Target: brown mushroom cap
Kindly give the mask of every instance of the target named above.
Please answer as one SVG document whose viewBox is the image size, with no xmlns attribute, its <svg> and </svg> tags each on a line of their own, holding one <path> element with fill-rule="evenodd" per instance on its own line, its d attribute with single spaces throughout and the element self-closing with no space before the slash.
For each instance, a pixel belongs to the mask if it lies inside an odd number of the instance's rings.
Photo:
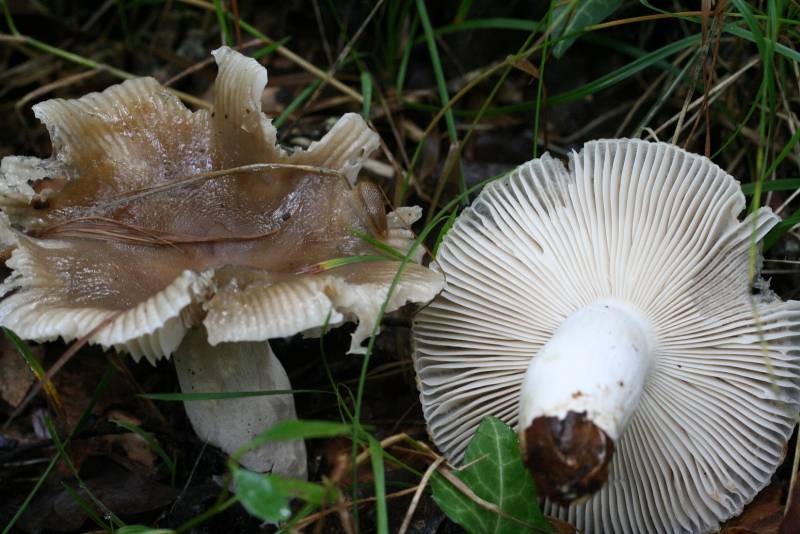
<svg viewBox="0 0 800 534">
<path fill-rule="evenodd" d="M 0 304 L 0 322 L 28 340 L 89 337 L 90 341 L 152 358 L 173 353 L 190 325 L 205 324 L 210 342 L 264 340 L 321 326 L 330 310 L 332 324 L 357 318 L 363 322 L 351 346 L 357 352 L 398 269 L 398 261 L 357 263 L 329 270 L 319 266 L 330 259 L 378 254 L 376 249 L 356 234 L 361 231 L 385 242 L 410 244 L 409 234 L 395 214 L 383 235 L 371 219 L 384 213 L 381 200 L 350 189 L 366 157 L 377 147 L 378 138 L 357 114 L 345 114 L 327 134 L 304 151 L 289 153 L 276 144 L 276 130 L 260 110 L 260 98 L 267 79 L 266 70 L 255 61 L 225 47 L 214 52 L 219 66 L 213 112 L 191 111 L 152 78 L 134 79 L 76 100 L 50 100 L 33 107 L 52 135 L 54 154 L 48 161 L 25 157 L 5 157 L 0 168 L 1 238 L 15 249 L 8 264 L 14 271 L 0 291 L 8 295 Z M 407 265 L 387 311 L 410 301 L 428 301 L 441 287 L 441 276 L 414 263 Z"/>
</svg>

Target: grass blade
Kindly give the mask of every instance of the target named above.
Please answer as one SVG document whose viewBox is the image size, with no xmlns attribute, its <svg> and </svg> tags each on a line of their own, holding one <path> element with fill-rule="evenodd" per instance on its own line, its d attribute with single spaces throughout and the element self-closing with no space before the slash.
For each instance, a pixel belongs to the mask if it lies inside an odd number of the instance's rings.
<svg viewBox="0 0 800 534">
<path fill-rule="evenodd" d="M 156 393 L 140 394 L 139 397 L 161 401 L 180 401 L 185 402 L 211 400 L 219 400 L 266 396 L 279 395 L 312 394 L 333 394 L 325 390 L 303 389 L 298 390 L 271 390 L 249 391 L 227 392 L 203 392 L 181 393 Z"/>
<path fill-rule="evenodd" d="M 384 468 L 383 451 L 380 443 L 370 435 L 368 439 L 375 489 L 377 519 L 377 530 L 378 534 L 389 534 L 388 521 L 388 515 L 386 499 L 385 476 Z"/>
<path fill-rule="evenodd" d="M 107 388 L 115 370 L 110 364 L 106 370 L 82 414 L 78 422 L 68 436 L 63 442 L 64 449 L 85 424 L 89 417 L 94 407 Z M 61 458 L 61 452 L 59 451 L 50 462 L 47 467 L 12 518 L 2 531 L 2 534 L 6 534 L 10 533 L 14 526 L 23 514 Z"/>
<path fill-rule="evenodd" d="M 544 103 L 543 99 L 545 66 L 548 55 L 548 51 L 549 39 L 545 39 L 542 45 L 541 55 L 537 78 L 537 87 L 534 116 L 534 125 L 532 139 L 532 156 L 535 160 L 538 156 L 539 137 L 540 123 L 542 119 Z M 546 24 L 549 28 L 556 2 L 556 0 L 551 0 L 549 8 L 545 18 Z M 544 137 L 546 138 L 546 131 Z M 561 20 L 559 19 L 556 24 Z"/>
<path fill-rule="evenodd" d="M 449 106 L 449 95 L 445 78 L 437 46 L 435 41 L 435 37 L 424 0 L 416 0 L 418 14 L 422 25 L 431 60 L 431 65 L 433 69 L 442 106 L 447 106 L 448 108 L 445 114 L 445 119 L 449 138 L 452 146 L 457 144 L 458 140 L 453 111 Z M 466 188 L 464 177 L 459 163 L 457 171 L 459 192 L 463 193 Z"/>
<path fill-rule="evenodd" d="M 103 522 L 95 512 L 90 503 L 81 497 L 77 491 L 65 482 L 62 481 L 61 485 L 71 498 L 87 515 L 97 526 L 104 530 L 109 529 L 109 525 Z"/>
<path fill-rule="evenodd" d="M 416 33 L 419 21 L 419 17 L 415 15 L 413 19 L 405 47 L 401 59 L 400 64 L 398 68 L 395 85 L 395 90 L 399 98 L 402 95 L 408 68 L 411 53 L 415 43 L 414 37 Z"/>
<path fill-rule="evenodd" d="M 436 45 L 434 32 L 428 14 L 424 0 L 416 0 L 417 8 L 420 20 L 422 24 L 425 38 L 429 51 L 432 67 L 437 84 L 440 99 L 442 106 L 447 106 L 449 102 L 449 95 L 437 45 Z M 449 138 L 453 142 L 457 141 L 457 134 L 452 110 L 448 110 L 445 116 Z"/>
<path fill-rule="evenodd" d="M 621 82 L 656 63 L 689 47 L 699 44 L 701 40 L 701 34 L 695 34 L 669 44 L 645 55 L 618 69 L 577 88 L 547 98 L 547 105 L 555 105 L 576 100 L 596 93 Z"/>
<path fill-rule="evenodd" d="M 588 27 L 603 21 L 621 6 L 623 0 L 584 0 L 580 2 L 567 2 L 557 9 L 556 14 L 568 10 L 572 11 L 569 17 L 564 19 L 560 29 L 553 31 L 554 36 L 569 36 L 559 41 L 553 48 L 553 55 L 557 58 L 561 58 L 579 36 L 579 32 Z"/>
<path fill-rule="evenodd" d="M 175 462 L 170 458 L 156 440 L 147 432 L 137 425 L 118 419 L 111 419 L 110 421 L 118 426 L 136 434 L 159 456 L 167 467 L 169 472 L 170 472 L 172 484 L 175 482 L 176 470 Z"/>
<path fill-rule="evenodd" d="M 215 10 L 218 24 L 220 29 L 221 44 L 225 46 L 233 44 L 233 40 L 230 29 L 229 27 L 225 10 L 221 0 L 213 0 Z"/>
<path fill-rule="evenodd" d="M 352 425 L 327 421 L 305 420 L 288 420 L 279 422 L 265 432 L 261 433 L 231 456 L 231 465 L 236 466 L 235 462 L 246 452 L 259 446 L 272 441 L 280 441 L 300 439 L 331 438 L 352 433 L 353 427 Z"/>
<path fill-rule="evenodd" d="M 800 189 L 800 178 L 783 178 L 785 179 L 780 179 L 764 181 L 761 185 L 761 192 L 778 191 L 786 191 Z M 749 183 L 741 184 L 741 190 L 746 195 L 752 195 L 755 191 L 756 183 L 751 182 Z"/>
<path fill-rule="evenodd" d="M 273 120 L 273 124 L 276 129 L 281 127 L 291 114 L 301 105 L 314 93 L 321 83 L 321 79 L 316 79 L 293 100 L 283 111 L 278 117 Z"/>
<path fill-rule="evenodd" d="M 365 121 L 369 121 L 373 87 L 371 76 L 368 72 L 361 72 L 361 91 L 363 99 L 362 106 L 362 115 Z"/>
<path fill-rule="evenodd" d="M 5 335 L 12 343 L 20 355 L 25 361 L 38 381 L 42 383 L 42 388 L 52 402 L 54 406 L 59 413 L 63 413 L 63 404 L 56 388 L 51 380 L 46 377 L 46 372 L 38 360 L 33 355 L 26 343 L 19 338 L 14 332 L 4 327 L 2 329 Z"/>
</svg>

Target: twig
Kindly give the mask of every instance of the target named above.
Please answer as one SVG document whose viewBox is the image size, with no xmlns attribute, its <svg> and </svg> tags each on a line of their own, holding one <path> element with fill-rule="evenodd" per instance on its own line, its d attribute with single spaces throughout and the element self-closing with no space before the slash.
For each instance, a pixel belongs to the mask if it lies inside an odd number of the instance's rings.
<svg viewBox="0 0 800 534">
<path fill-rule="evenodd" d="M 360 103 L 364 100 L 359 93 L 304 59 L 281 44 L 276 48 L 276 52 L 299 66 L 316 77 L 336 88 L 343 93 L 347 95 L 356 102 Z M 195 6 L 213 13 L 215 9 L 212 4 L 203 0 L 177 0 L 182 3 Z M 272 44 L 276 42 L 260 33 L 257 36 L 267 44 Z M 248 25 L 241 21 L 242 28 L 253 34 L 256 30 Z"/>
<path fill-rule="evenodd" d="M 21 34 L 10 36 L 3 34 L 0 37 L 0 41 L 13 42 L 20 44 L 29 46 L 45 53 L 50 54 L 64 60 L 81 65 L 90 69 L 107 72 L 119 78 L 125 80 L 138 77 L 133 74 L 106 64 L 89 59 L 43 42 L 28 36 Z M 204 100 L 174 89 L 168 89 L 169 91 L 182 100 L 198 108 L 210 109 L 212 105 Z"/>
<path fill-rule="evenodd" d="M 45 238 L 54 236 L 115 241 L 134 244 L 156 246 L 169 246 L 181 250 L 177 245 L 185 245 L 235 242 L 259 240 L 274 235 L 279 232 L 285 221 L 278 228 L 262 233 L 239 236 L 199 236 L 188 234 L 172 233 L 143 227 L 110 218 L 97 216 L 87 216 L 67 220 L 52 225 L 33 233 L 36 237 Z"/>
<path fill-rule="evenodd" d="M 425 472 L 418 486 L 407 511 L 403 521 L 398 531 L 398 534 L 405 534 L 415 511 L 417 507 L 422 494 L 432 475 L 445 460 L 445 457 L 439 457 L 432 463 Z"/>
<path fill-rule="evenodd" d="M 686 94 L 682 108 L 678 115 L 677 124 L 671 142 L 673 144 L 677 144 L 679 135 L 682 129 L 686 113 L 687 113 L 691 99 L 694 93 L 695 82 L 699 77 L 703 65 L 709 49 L 710 43 L 706 40 L 701 45 L 700 51 L 697 62 L 694 66 L 694 71 L 690 79 L 691 83 L 688 84 L 688 90 Z M 707 88 L 703 95 L 697 100 L 708 103 L 707 97 L 708 93 Z"/>
<path fill-rule="evenodd" d="M 312 0 L 315 17 L 319 31 L 324 53 L 330 66 L 333 64 L 333 56 L 328 39 L 318 0 Z"/>
<path fill-rule="evenodd" d="M 337 511 L 342 527 L 346 534 L 355 534 L 352 522 L 352 518 L 348 508 L 351 508 L 340 491 L 339 493 L 337 501 L 338 503 L 336 512 Z"/>
<path fill-rule="evenodd" d="M 341 509 L 364 504 L 376 501 L 376 497 L 373 496 L 349 502 L 344 500 L 331 507 L 307 516 L 293 526 L 300 529 L 332 513 L 337 512 Z M 417 488 L 411 487 L 391 493 L 386 495 L 386 499 L 393 499 L 414 493 Z"/>
<path fill-rule="evenodd" d="M 183 70 L 167 80 L 161 85 L 168 87 L 188 75 L 203 69 L 205 67 L 215 62 L 215 58 L 213 56 L 209 56 L 201 61 L 197 62 Z M 254 38 L 238 45 L 233 48 L 240 51 L 262 43 L 262 40 L 258 38 Z"/>
<path fill-rule="evenodd" d="M 64 87 L 92 77 L 101 72 L 95 68 L 91 70 L 79 72 L 41 86 L 26 94 L 15 103 L 15 109 L 19 110 L 29 102 L 56 89 Z"/>
<path fill-rule="evenodd" d="M 113 201 L 93 207 L 96 211 L 114 207 L 155 194 L 215 178 L 223 177 L 230 174 L 253 172 L 268 170 L 291 169 L 335 176 L 346 179 L 342 173 L 334 169 L 309 165 L 276 163 L 258 163 L 228 168 L 186 176 L 160 185 L 132 191 Z"/>
<path fill-rule="evenodd" d="M 756 56 L 748 61 L 743 67 L 722 80 L 709 91 L 709 103 L 714 102 L 725 88 L 732 84 L 748 70 L 760 62 L 760 57 Z M 683 110 L 669 119 L 653 131 L 653 134 L 658 134 L 679 119 L 683 112 Z M 699 97 L 686 107 L 686 111 L 691 110 L 702 104 L 704 97 Z M 657 138 L 657 135 L 652 136 Z"/>
<path fill-rule="evenodd" d="M 341 50 L 336 59 L 327 72 L 327 77 L 314 89 L 309 97 L 305 102 L 302 109 L 307 108 L 311 103 L 315 101 L 318 96 L 330 79 L 335 79 L 334 75 L 350 52 L 353 46 L 360 37 L 364 30 L 382 5 L 385 0 L 378 0 L 370 12 L 361 24 L 355 33 Z M 363 97 L 358 101 L 363 103 Z"/>
</svg>

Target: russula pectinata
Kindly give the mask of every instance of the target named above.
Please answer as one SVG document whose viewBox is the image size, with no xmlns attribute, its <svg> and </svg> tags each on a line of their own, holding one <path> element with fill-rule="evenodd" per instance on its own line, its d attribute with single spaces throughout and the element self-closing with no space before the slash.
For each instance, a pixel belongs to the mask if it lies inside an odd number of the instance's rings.
<svg viewBox="0 0 800 534">
<path fill-rule="evenodd" d="M 422 404 L 432 439 L 451 461 L 458 462 L 482 418 L 493 415 L 519 428 L 522 452 L 541 493 L 548 495 L 545 510 L 574 524 L 582 533 L 709 532 L 740 511 L 767 483 L 783 457 L 800 406 L 800 302 L 779 300 L 760 279 L 751 280 L 751 250 L 779 220 L 768 207 L 738 219 L 746 204 L 738 182 L 706 158 L 668 144 L 629 140 L 592 141 L 570 156 L 569 169 L 548 155 L 523 165 L 509 175 L 487 185 L 443 239 L 436 261 L 446 278 L 446 289 L 414 320 L 415 361 Z"/>
<path fill-rule="evenodd" d="M 34 106 L 34 113 L 49 128 L 54 153 L 48 160 L 17 156 L 4 158 L 0 167 L 0 239 L 13 251 L 7 263 L 12 272 L 1 286 L 0 324 L 29 340 L 80 339 L 154 360 L 174 353 L 181 388 L 190 392 L 244 391 L 290 389 L 288 377 L 265 341 L 351 320 L 360 321 L 352 339 L 351 352 L 363 351 L 361 343 L 371 331 L 382 303 L 388 298 L 386 310 L 431 299 L 442 286 L 442 276 L 412 262 L 406 265 L 391 298 L 388 290 L 401 264 L 389 255 L 380 261 L 342 261 L 382 255 L 363 234 L 407 252 L 414 238 L 407 226 L 420 214 L 417 208 L 401 208 L 386 215 L 381 197 L 370 185 L 353 185 L 364 161 L 378 145 L 378 137 L 356 113 L 343 116 L 321 140 L 291 154 L 276 144 L 276 130 L 260 110 L 261 95 L 267 81 L 267 71 L 255 61 L 226 47 L 213 52 L 219 67 L 212 112 L 191 111 L 152 78 L 133 79 L 75 100 L 50 100 Z M 186 402 L 187 414 L 200 437 L 230 453 L 279 420 L 296 417 L 291 395 Z M 278 442 L 252 451 L 241 459 L 244 467 L 304 477 L 307 469 L 303 442 Z"/>
</svg>

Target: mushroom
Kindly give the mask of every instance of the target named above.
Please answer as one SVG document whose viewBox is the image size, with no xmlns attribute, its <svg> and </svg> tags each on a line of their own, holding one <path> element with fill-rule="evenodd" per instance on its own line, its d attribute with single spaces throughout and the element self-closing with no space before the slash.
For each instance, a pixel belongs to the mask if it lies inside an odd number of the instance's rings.
<svg viewBox="0 0 800 534">
<path fill-rule="evenodd" d="M 769 208 L 761 208 L 738 220 L 746 202 L 737 181 L 706 158 L 668 144 L 629 140 L 603 140 L 588 142 L 579 153 L 571 153 L 569 170 L 548 154 L 487 185 L 444 238 L 435 260 L 446 278 L 445 290 L 414 319 L 415 362 L 421 399 L 431 438 L 451 461 L 459 462 L 481 419 L 491 414 L 518 428 L 523 456 L 545 500 L 545 511 L 574 524 L 581 532 L 708 532 L 743 509 L 766 484 L 781 461 L 800 406 L 800 301 L 781 301 L 761 279 L 752 280 L 756 243 L 779 221 Z"/>
<path fill-rule="evenodd" d="M 187 110 L 177 98 L 151 78 L 133 79 L 75 100 L 50 100 L 34 106 L 34 113 L 47 126 L 54 146 L 52 158 L 5 157 L 0 166 L 0 240 L 13 251 L 6 265 L 13 271 L 0 288 L 0 324 L 33 341 L 82 339 L 155 362 L 174 353 L 181 390 L 188 392 L 253 391 L 291 389 L 286 373 L 265 340 L 319 330 L 322 325 L 358 320 L 349 352 L 362 352 L 361 343 L 371 331 L 384 299 L 390 312 L 408 302 L 426 302 L 442 288 L 442 276 L 418 264 L 420 253 L 403 270 L 392 296 L 388 290 L 401 264 L 373 246 L 374 240 L 408 252 L 414 237 L 408 227 L 419 214 L 419 208 L 401 208 L 386 215 L 380 190 L 366 182 L 353 186 L 365 158 L 378 146 L 378 137 L 357 114 L 345 114 L 322 139 L 304 150 L 290 153 L 276 144 L 276 131 L 259 106 L 268 73 L 256 61 L 224 47 L 213 52 L 219 67 L 212 112 Z M 185 406 L 193 427 L 201 438 L 230 454 L 278 420 L 296 417 L 292 396 L 286 394 L 223 400 L 186 401 Z M 240 462 L 249 469 L 306 477 L 305 449 L 302 441 L 268 444 L 245 455 Z"/>
</svg>

